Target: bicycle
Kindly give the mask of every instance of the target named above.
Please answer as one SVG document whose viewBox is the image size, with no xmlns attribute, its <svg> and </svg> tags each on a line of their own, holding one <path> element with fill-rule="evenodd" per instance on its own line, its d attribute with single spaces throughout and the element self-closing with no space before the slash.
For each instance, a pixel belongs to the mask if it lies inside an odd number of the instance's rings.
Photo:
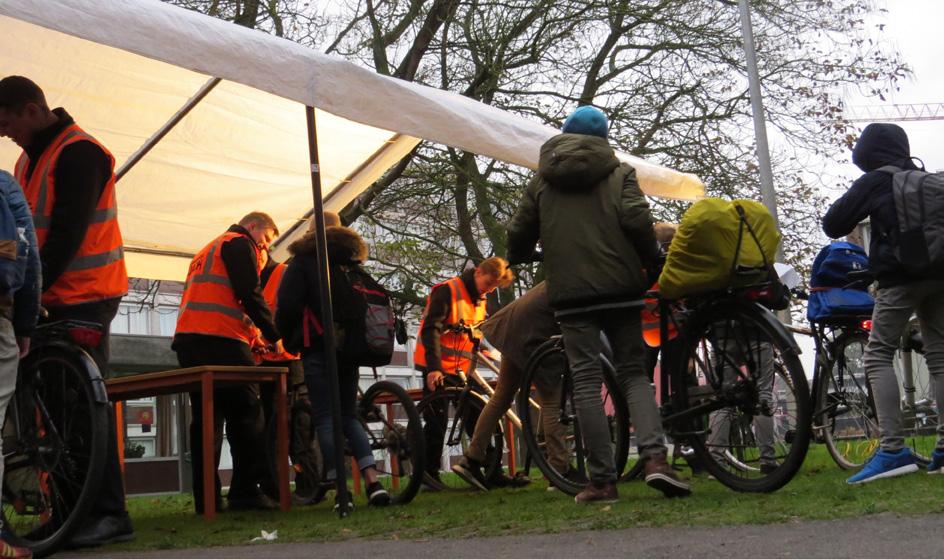
<svg viewBox="0 0 944 559">
<path fill-rule="evenodd" d="M 106 458 L 108 430 L 108 402 L 97 349 L 103 334 L 101 324 L 70 320 L 38 325 L 32 336 L 32 349 L 20 364 L 16 389 L 9 406 L 2 431 L 5 468 L 2 490 L 2 517 L 5 534 L 13 544 L 30 548 L 37 557 L 49 555 L 59 550 L 77 530 L 90 510 L 100 486 Z"/>
<path fill-rule="evenodd" d="M 391 381 L 377 381 L 365 391 L 358 389 L 357 418 L 366 433 L 375 457 L 380 482 L 391 496 L 391 504 L 406 504 L 412 501 L 419 490 L 424 470 L 425 444 L 420 416 L 412 399 L 403 387 Z M 328 491 L 335 488 L 335 481 L 322 479 L 312 499 L 313 504 L 322 501 Z M 351 455 L 350 450 L 345 447 L 345 453 Z"/>
<path fill-rule="evenodd" d="M 814 435 L 825 444 L 831 456 L 840 468 L 852 470 L 862 467 L 879 446 L 879 427 L 873 398 L 864 365 L 864 355 L 872 324 L 870 314 L 837 317 L 811 323 L 810 331 L 816 347 L 816 355 L 813 383 Z M 924 465 L 928 463 L 937 441 L 937 411 L 928 373 L 916 374 L 915 360 L 923 354 L 923 345 L 916 321 L 912 320 L 901 338 L 899 350 L 900 359 L 899 380 L 903 393 L 901 404 L 905 443 L 912 448 L 919 463 Z M 867 269 L 849 273 L 850 286 L 871 284 L 874 280 Z M 800 298 L 809 298 L 805 293 L 799 292 Z"/>
<path fill-rule="evenodd" d="M 788 483 L 797 472 L 808 450 L 811 416 L 808 385 L 798 357 L 799 349 L 789 332 L 762 303 L 772 300 L 776 291 L 772 281 L 671 301 L 652 291 L 645 296 L 658 300 L 660 340 L 668 340 L 670 327 L 678 333 L 674 352 L 663 351 L 659 377 L 660 408 L 666 433 L 673 445 L 685 445 L 687 453 L 719 481 L 734 490 L 748 492 L 772 492 Z M 564 492 L 574 494 L 583 488 L 554 470 L 542 459 L 532 425 L 524 429 L 526 442 L 538 465 L 553 484 Z M 537 352 L 528 367 L 519 397 L 519 414 L 524 395 L 529 393 L 537 369 L 548 367 Z M 572 398 L 572 386 L 565 383 L 569 373 L 566 360 L 559 360 L 557 373 L 564 382 L 564 399 Z M 638 473 L 641 465 L 639 459 L 632 464 L 629 474 Z M 738 270 L 737 274 L 749 275 L 750 270 Z"/>
<path fill-rule="evenodd" d="M 564 350 L 563 336 L 557 334 L 539 346 L 529 360 L 517 399 L 518 414 L 523 418 L 521 429 L 529 457 L 554 487 L 569 495 L 576 495 L 585 487 L 589 479 L 587 464 L 589 452 L 584 444 L 573 398 L 573 381 Z M 630 443 L 630 420 L 628 406 L 620 391 L 613 365 L 607 355 L 600 355 L 604 378 L 601 387 L 601 399 L 609 423 L 617 473 L 624 471 L 628 459 Z M 543 429 L 545 422 L 542 409 L 533 405 L 532 388 L 539 383 L 560 386 L 557 422 L 564 427 L 567 452 L 569 456 L 567 470 L 563 471 L 553 467 L 549 459 Z M 627 475 L 642 469 L 634 464 Z"/>
<path fill-rule="evenodd" d="M 467 371 L 459 371 L 457 375 L 447 375 L 447 380 L 452 386 L 443 387 L 425 397 L 418 406 L 418 410 L 431 431 L 435 433 L 444 433 L 444 447 L 449 458 L 462 456 L 470 443 L 478 417 L 494 390 L 478 371 L 478 365 L 480 361 L 497 374 L 499 370 L 499 362 L 480 349 L 481 341 L 474 326 L 460 324 L 451 327 L 452 331 L 467 334 L 472 342 L 471 361 Z M 505 433 L 503 425 L 500 421 L 493 435 L 483 468 L 486 479 L 492 479 L 501 473 Z M 535 398 L 528 397 L 524 412 L 520 406 L 517 414 L 510 408 L 503 416 L 526 436 L 527 417 L 538 416 L 542 408 Z M 620 440 L 621 448 L 625 448 L 628 443 L 628 414 L 621 399 L 615 399 L 614 404 L 619 410 L 617 419 L 612 419 L 614 438 Z M 448 488 L 464 488 L 468 485 L 456 476 L 449 474 L 442 479 Z M 524 472 L 528 470 L 527 461 L 541 459 L 532 452 L 528 452 Z M 568 431 L 566 438 L 573 452 L 574 433 Z M 573 416 L 573 407 L 567 409 L 568 418 Z M 622 429 L 614 427 L 618 423 L 627 427 Z M 610 375 L 609 388 L 615 386 Z M 615 433 L 625 433 L 624 437 L 618 438 Z"/>
</svg>

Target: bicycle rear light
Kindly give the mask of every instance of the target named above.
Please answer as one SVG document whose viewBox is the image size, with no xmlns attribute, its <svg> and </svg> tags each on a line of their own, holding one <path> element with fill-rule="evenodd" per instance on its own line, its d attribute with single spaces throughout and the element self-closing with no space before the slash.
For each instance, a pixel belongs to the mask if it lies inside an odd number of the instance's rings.
<svg viewBox="0 0 944 559">
<path fill-rule="evenodd" d="M 872 328 L 872 320 L 868 319 L 870 320 L 865 320 L 861 321 L 859 325 L 861 329 L 865 331 L 870 332 Z"/>
<path fill-rule="evenodd" d="M 85 347 L 95 348 L 99 347 L 103 335 L 102 331 L 93 328 L 78 326 L 73 326 L 68 328 L 69 337 L 76 343 Z"/>
</svg>

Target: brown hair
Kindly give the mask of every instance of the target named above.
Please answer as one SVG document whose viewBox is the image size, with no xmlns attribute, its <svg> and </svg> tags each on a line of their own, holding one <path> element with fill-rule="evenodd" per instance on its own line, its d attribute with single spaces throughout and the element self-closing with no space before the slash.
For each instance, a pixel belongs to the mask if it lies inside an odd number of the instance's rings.
<svg viewBox="0 0 944 559">
<path fill-rule="evenodd" d="M 324 224 L 325 228 L 332 227 L 340 227 L 342 224 L 339 213 L 328 210 L 323 211 Z M 314 216 L 312 216 L 309 221 L 307 232 L 314 231 L 316 223 Z"/>
<path fill-rule="evenodd" d="M 677 230 L 677 226 L 675 224 L 664 222 L 658 222 L 653 225 L 654 232 L 657 242 L 661 245 L 666 245 L 670 244 Z"/>
<path fill-rule="evenodd" d="M 501 257 L 493 256 L 480 263 L 477 267 L 478 270 L 496 279 L 500 287 L 504 288 L 509 286 L 514 279 L 514 275 L 507 261 Z"/>
<path fill-rule="evenodd" d="M 8 76 L 0 80 L 0 108 L 19 114 L 28 103 L 33 103 L 48 112 L 48 106 L 42 89 L 34 82 L 26 77 L 13 75 L 15 76 Z"/>
<path fill-rule="evenodd" d="M 256 224 L 264 226 L 264 227 L 273 229 L 275 235 L 279 235 L 279 230 L 271 216 L 263 212 L 254 211 L 256 212 L 251 212 L 243 217 L 237 224 L 243 227 L 247 227 L 252 224 Z"/>
</svg>

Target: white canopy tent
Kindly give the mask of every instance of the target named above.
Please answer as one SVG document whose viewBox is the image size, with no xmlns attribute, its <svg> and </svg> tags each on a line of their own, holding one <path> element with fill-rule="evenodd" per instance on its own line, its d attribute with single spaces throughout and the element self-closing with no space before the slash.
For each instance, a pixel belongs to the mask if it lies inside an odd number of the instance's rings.
<svg viewBox="0 0 944 559">
<path fill-rule="evenodd" d="M 348 61 L 318 53 L 296 43 L 152 0 L 0 0 L 0 75 L 27 75 L 45 89 L 50 105 L 66 107 L 80 125 L 110 147 L 120 167 L 199 92 L 206 94 L 118 183 L 119 214 L 130 276 L 160 279 L 184 280 L 190 256 L 242 215 L 256 209 L 270 213 L 283 231 L 305 217 L 312 207 L 305 106 L 315 106 L 325 208 L 339 210 L 424 139 L 535 169 L 540 146 L 556 130 L 452 93 L 375 74 Z M 703 195 L 700 179 L 621 154 L 636 167 L 643 191 L 655 196 L 690 199 Z M 11 142 L 0 140 L 0 168 L 11 169 L 20 150 Z"/>
</svg>

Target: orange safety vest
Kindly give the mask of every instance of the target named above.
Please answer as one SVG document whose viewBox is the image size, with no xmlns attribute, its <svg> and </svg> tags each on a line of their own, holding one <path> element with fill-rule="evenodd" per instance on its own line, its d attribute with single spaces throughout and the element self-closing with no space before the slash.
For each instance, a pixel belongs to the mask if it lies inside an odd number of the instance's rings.
<svg viewBox="0 0 944 559">
<path fill-rule="evenodd" d="M 661 346 L 660 318 L 658 299 L 654 298 L 644 298 L 644 306 L 640 315 L 642 326 L 643 339 L 648 346 L 652 348 L 657 348 Z M 670 341 L 678 336 L 678 332 L 674 321 L 670 320 L 668 323 L 668 333 Z M 650 291 L 659 291 L 659 286 L 656 282 L 650 289 Z"/>
<path fill-rule="evenodd" d="M 24 192 L 31 209 L 39 248 L 43 247 L 48 234 L 54 204 L 56 199 L 55 176 L 56 164 L 63 149 L 70 144 L 81 141 L 89 141 L 99 147 L 109 158 L 111 171 L 110 177 L 101 195 L 84 238 L 74 258 L 53 285 L 42 293 L 42 304 L 46 306 L 61 306 L 92 302 L 124 296 L 128 289 L 128 279 L 123 254 L 123 245 L 117 218 L 117 207 L 115 190 L 114 157 L 104 146 L 74 124 L 65 128 L 45 149 L 37 162 L 31 175 L 26 176 L 31 163 L 26 153 L 22 153 L 15 167 L 15 176 L 24 188 Z"/>
<path fill-rule="evenodd" d="M 455 277 L 441 284 L 437 284 L 434 288 L 444 285 L 449 286 L 451 297 L 450 313 L 447 317 L 446 326 L 455 326 L 461 322 L 467 325 L 477 324 L 483 321 L 486 315 L 486 300 L 473 301 L 460 277 Z M 474 345 L 467 333 L 459 332 L 443 331 L 440 336 L 440 349 L 442 373 L 456 375 L 461 371 L 465 372 L 471 364 L 472 352 Z M 426 349 L 423 344 L 422 338 L 418 336 L 414 356 L 414 364 L 419 367 L 427 368 Z M 420 325 L 421 333 L 429 308 L 429 297 Z"/>
<path fill-rule="evenodd" d="M 192 259 L 182 297 L 176 329 L 176 333 L 201 334 L 235 339 L 251 345 L 256 337 L 256 328 L 234 294 L 220 251 L 224 243 L 244 235 L 240 233 L 228 231 L 208 244 Z M 257 258 L 257 272 L 261 263 Z"/>
<path fill-rule="evenodd" d="M 286 263 L 278 263 L 272 272 L 263 290 L 263 296 L 272 311 L 274 316 L 277 308 L 277 294 L 282 278 L 287 267 Z M 268 351 L 261 352 L 259 355 L 263 361 L 287 361 L 300 359 L 300 355 L 283 350 L 282 352 Z M 262 338 L 261 332 L 257 330 L 257 340 Z"/>
</svg>

